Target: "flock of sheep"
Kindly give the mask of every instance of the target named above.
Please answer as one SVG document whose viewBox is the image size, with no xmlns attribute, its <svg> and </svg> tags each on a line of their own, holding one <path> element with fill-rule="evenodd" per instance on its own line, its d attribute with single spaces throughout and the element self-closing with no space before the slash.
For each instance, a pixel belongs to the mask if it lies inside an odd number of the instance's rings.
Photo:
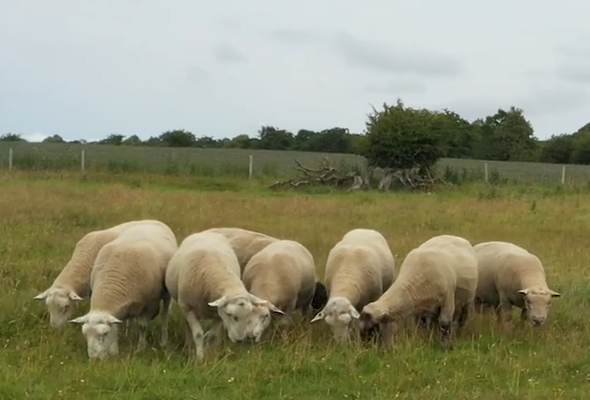
<svg viewBox="0 0 590 400">
<path fill-rule="evenodd" d="M 495 307 L 502 323 L 510 320 L 513 305 L 522 310 L 521 318 L 537 326 L 545 321 L 552 299 L 561 295 L 548 287 L 543 266 L 538 257 L 513 243 L 494 241 L 473 245 L 466 239 L 451 235 L 435 236 L 409 252 L 397 272 L 393 254 L 384 236 L 373 229 L 352 229 L 330 250 L 326 263 L 324 283 L 318 279 L 313 256 L 302 244 L 239 228 L 214 228 L 189 235 L 178 245 L 175 235 L 167 225 L 157 220 L 129 221 L 113 227 L 88 233 L 77 244 L 70 260 L 48 289 L 36 296 L 35 300 L 44 300 L 49 312 L 51 326 L 61 326 L 72 317 L 74 303 L 90 296 L 90 311 L 70 321 L 82 325 L 89 358 L 98 359 L 118 353 L 118 330 L 121 323 L 136 318 L 139 328 L 138 350 L 145 348 L 148 323 L 162 312 L 161 346 L 167 345 L 169 312 L 172 298 L 177 303 L 187 322 L 185 345 L 195 343 L 197 359 L 203 359 L 205 339 L 218 343 L 224 329 L 232 342 L 260 341 L 274 314 L 280 324 L 289 324 L 293 313 L 298 310 L 309 322 L 326 321 L 338 341 L 348 340 L 351 330 L 359 333 L 361 339 L 388 343 L 397 324 L 407 317 L 414 317 L 417 323 L 429 329 L 433 324 L 438 326 L 442 346 L 448 347 L 453 326 L 464 327 L 472 307 Z M 205 320 L 214 320 L 211 329 L 205 333 L 201 324 Z"/>
</svg>

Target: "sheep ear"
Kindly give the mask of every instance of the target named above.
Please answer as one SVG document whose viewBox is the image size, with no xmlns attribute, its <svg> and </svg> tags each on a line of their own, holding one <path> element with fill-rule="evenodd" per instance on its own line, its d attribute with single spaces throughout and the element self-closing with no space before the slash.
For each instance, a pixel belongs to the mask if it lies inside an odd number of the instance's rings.
<svg viewBox="0 0 590 400">
<path fill-rule="evenodd" d="M 313 318 L 312 318 L 310 322 L 312 323 L 317 321 L 322 320 L 325 318 L 325 314 L 323 310 L 322 310 Z"/>
<path fill-rule="evenodd" d="M 521 289 L 523 290 L 519 290 L 518 293 L 525 295 L 528 293 L 528 289 Z"/>
<path fill-rule="evenodd" d="M 549 294 L 550 293 L 552 297 L 561 297 L 561 294 L 552 290 L 549 290 Z"/>
<path fill-rule="evenodd" d="M 260 305 L 258 306 L 270 304 L 269 302 L 258 297 L 252 294 L 249 294 L 249 297 L 251 301 L 254 305 Z M 270 306 L 269 307 L 270 309 Z"/>
<path fill-rule="evenodd" d="M 49 289 L 39 294 L 32 299 L 36 300 L 43 300 L 47 298 L 49 294 Z"/>
<path fill-rule="evenodd" d="M 284 315 L 284 312 L 278 308 L 273 304 L 269 302 L 267 302 L 268 307 L 270 311 L 283 315 Z"/>
<path fill-rule="evenodd" d="M 350 314 L 353 319 L 359 319 L 360 315 L 354 306 L 350 305 L 349 310 Z"/>
<path fill-rule="evenodd" d="M 121 324 L 122 322 L 122 321 L 111 315 L 109 315 L 107 321 L 110 324 Z"/>
<path fill-rule="evenodd" d="M 83 300 L 79 295 L 72 291 L 72 292 L 69 293 L 69 296 L 70 300 L 75 301 L 79 301 Z"/>
<path fill-rule="evenodd" d="M 88 320 L 88 316 L 86 315 L 84 315 L 71 320 L 69 322 L 75 323 L 82 324 L 86 323 Z"/>
<path fill-rule="evenodd" d="M 218 308 L 226 304 L 227 300 L 227 298 L 226 296 L 222 296 L 222 297 L 212 302 L 209 302 L 208 304 L 209 306 Z"/>
</svg>

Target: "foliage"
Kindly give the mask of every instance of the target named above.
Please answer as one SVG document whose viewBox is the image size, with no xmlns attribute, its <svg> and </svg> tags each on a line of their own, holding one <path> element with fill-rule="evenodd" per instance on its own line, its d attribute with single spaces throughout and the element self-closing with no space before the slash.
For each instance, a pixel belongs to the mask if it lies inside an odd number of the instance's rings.
<svg viewBox="0 0 590 400">
<path fill-rule="evenodd" d="M 21 134 L 7 133 L 0 136 L 0 141 L 9 142 L 24 142 L 26 141 L 22 136 Z"/>
</svg>

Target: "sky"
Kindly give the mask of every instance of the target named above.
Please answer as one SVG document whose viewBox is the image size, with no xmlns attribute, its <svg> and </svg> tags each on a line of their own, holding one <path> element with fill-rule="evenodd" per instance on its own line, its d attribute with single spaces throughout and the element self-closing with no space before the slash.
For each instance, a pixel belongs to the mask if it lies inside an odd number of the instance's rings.
<svg viewBox="0 0 590 400">
<path fill-rule="evenodd" d="M 394 104 L 399 97 L 409 107 L 437 109 L 449 108 L 471 121 L 513 106 L 523 109 L 538 138 L 573 132 L 590 121 L 590 2 L 579 0 L 499 0 L 492 2 L 465 0 L 366 0 L 279 1 L 261 0 L 220 0 L 213 2 L 186 0 L 0 0 L 0 135 L 8 132 L 19 133 L 32 142 L 57 133 L 67 140 L 81 139 L 96 140 L 113 133 L 149 138 L 170 129 L 188 129 L 197 136 L 232 137 L 243 133 L 254 137 L 263 124 L 296 132 L 300 129 L 321 130 L 337 126 L 361 133 L 372 105 L 379 109 L 384 102 Z"/>
</svg>

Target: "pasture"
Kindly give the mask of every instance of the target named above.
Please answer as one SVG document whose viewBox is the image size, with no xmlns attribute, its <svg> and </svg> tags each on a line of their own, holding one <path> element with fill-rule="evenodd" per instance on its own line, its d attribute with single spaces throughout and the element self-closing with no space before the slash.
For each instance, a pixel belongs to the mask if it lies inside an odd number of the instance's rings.
<svg viewBox="0 0 590 400">
<path fill-rule="evenodd" d="M 363 166 L 365 161 L 363 157 L 350 154 L 331 154 L 290 151 L 230 149 L 166 148 L 100 145 L 39 143 L 0 142 L 0 169 L 8 168 L 9 148 L 13 148 L 13 167 L 18 170 L 81 170 L 81 150 L 85 151 L 85 167 L 87 171 L 104 172 L 111 174 L 137 172 L 175 176 L 186 175 L 204 177 L 213 177 L 248 178 L 249 156 L 253 155 L 253 177 L 265 181 L 294 176 L 294 158 L 304 165 L 312 167 L 324 157 L 328 157 L 332 164 L 341 171 L 349 171 Z M 548 184 L 558 184 L 561 180 L 562 166 L 557 164 L 518 162 L 487 161 L 490 182 L 517 181 L 524 181 Z M 437 166 L 438 173 L 453 183 L 484 180 L 484 161 L 465 159 L 442 159 Z M 565 180 L 569 185 L 590 182 L 590 166 L 582 165 L 567 165 Z"/>
<path fill-rule="evenodd" d="M 581 191 L 531 186 L 502 185 L 492 189 L 479 185 L 451 188 L 436 194 L 403 193 L 305 194 L 274 192 L 257 186 L 254 182 L 243 190 L 198 190 L 190 180 L 178 177 L 88 175 L 81 179 L 77 173 L 12 171 L 0 173 L 0 238 L 0 341 L 0 399 L 14 399 L 234 399 L 443 399 L 522 400 L 585 399 L 590 389 L 590 322 L 587 315 L 590 302 L 590 257 L 586 239 L 590 218 L 590 203 Z M 144 217 L 162 220 L 174 230 L 179 242 L 188 234 L 211 227 L 236 226 L 302 242 L 313 254 L 321 278 L 328 250 L 350 229 L 360 227 L 376 228 L 388 239 L 399 267 L 406 253 L 431 236 L 446 233 L 461 235 L 475 243 L 490 240 L 511 240 L 535 253 L 544 261 L 550 286 L 564 295 L 552 306 L 547 323 L 539 328 L 516 326 L 508 332 L 500 332 L 492 316 L 473 315 L 460 335 L 453 337 L 454 350 L 442 352 L 436 339 L 406 328 L 387 351 L 356 344 L 348 346 L 333 344 L 326 324 L 300 325 L 259 345 L 232 345 L 227 339 L 198 366 L 183 350 L 184 322 L 174 303 L 168 348 L 158 348 L 159 318 L 150 325 L 150 348 L 135 354 L 137 330 L 120 337 L 120 355 L 102 362 L 88 362 L 85 341 L 79 326 L 71 323 L 58 330 L 49 327 L 44 305 L 31 299 L 50 284 L 69 259 L 77 240 L 89 231 Z M 89 304 L 87 299 L 79 305 L 75 316 L 84 314 Z"/>
</svg>

